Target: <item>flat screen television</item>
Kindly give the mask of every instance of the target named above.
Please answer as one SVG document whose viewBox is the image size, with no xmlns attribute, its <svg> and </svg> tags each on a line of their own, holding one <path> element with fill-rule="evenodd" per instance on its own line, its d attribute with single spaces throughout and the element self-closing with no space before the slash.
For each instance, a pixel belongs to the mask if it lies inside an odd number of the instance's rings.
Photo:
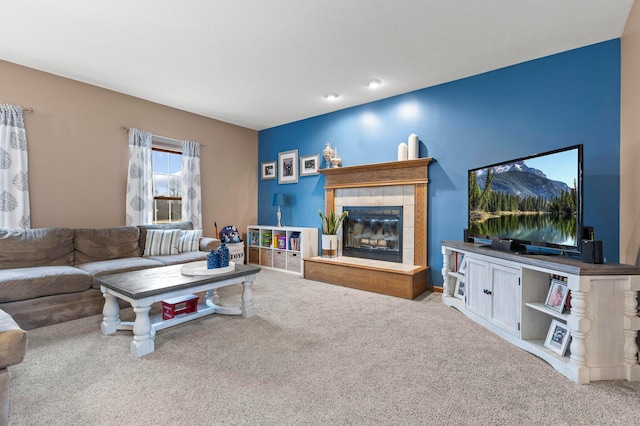
<svg viewBox="0 0 640 426">
<path fill-rule="evenodd" d="M 511 249 L 519 251 L 530 249 L 534 246 L 555 249 L 542 252 L 580 252 L 582 235 L 583 177 L 583 145 L 577 145 L 502 162 L 468 170 L 468 222 L 469 236 L 488 240 L 512 241 Z"/>
</svg>

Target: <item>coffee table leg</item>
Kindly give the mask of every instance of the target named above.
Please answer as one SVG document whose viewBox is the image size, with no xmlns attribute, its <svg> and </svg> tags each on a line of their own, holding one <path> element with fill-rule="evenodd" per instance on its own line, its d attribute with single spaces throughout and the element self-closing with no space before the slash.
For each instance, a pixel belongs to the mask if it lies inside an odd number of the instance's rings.
<svg viewBox="0 0 640 426">
<path fill-rule="evenodd" d="M 155 334 L 155 330 L 152 329 L 149 313 L 151 306 L 135 306 L 133 309 L 136 315 L 136 317 L 133 328 L 134 337 L 129 348 L 132 356 L 139 357 L 154 351 L 155 347 L 154 342 Z"/>
<path fill-rule="evenodd" d="M 258 312 L 257 308 L 253 305 L 253 295 L 252 288 L 253 280 L 249 280 L 247 281 L 243 281 L 242 286 L 243 284 L 242 303 L 242 317 L 250 317 L 257 314 Z"/>
<path fill-rule="evenodd" d="M 111 294 L 104 292 L 106 290 L 103 290 L 103 296 L 105 300 L 105 303 L 103 309 L 103 320 L 101 324 L 101 332 L 105 335 L 112 334 L 116 332 L 121 322 L 119 318 L 119 312 L 120 308 L 116 297 Z"/>
<path fill-rule="evenodd" d="M 205 296 L 205 300 L 210 302 L 211 304 L 216 305 L 219 303 L 219 296 L 217 292 L 217 289 L 213 289 L 211 290 L 207 290 Z"/>
</svg>

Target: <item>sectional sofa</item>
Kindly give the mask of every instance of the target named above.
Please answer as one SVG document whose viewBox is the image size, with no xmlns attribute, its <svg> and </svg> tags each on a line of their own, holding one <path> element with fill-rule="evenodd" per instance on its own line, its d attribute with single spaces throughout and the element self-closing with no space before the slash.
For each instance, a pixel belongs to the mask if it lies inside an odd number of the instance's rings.
<svg viewBox="0 0 640 426">
<path fill-rule="evenodd" d="M 221 242 L 217 239 L 201 237 L 201 231 L 194 230 L 191 221 L 162 225 L 125 226 L 103 229 L 44 228 L 27 230 L 0 230 L 0 426 L 8 425 L 9 419 L 10 366 L 21 363 L 27 351 L 27 330 L 74 319 L 101 313 L 104 300 L 94 278 L 104 275 L 195 261 L 204 260 L 210 250 L 217 249 Z"/>
<path fill-rule="evenodd" d="M 217 248 L 221 242 L 217 239 L 201 237 L 187 248 L 185 237 L 193 238 L 198 235 L 191 222 L 179 222 L 174 224 L 129 226 L 99 229 L 44 228 L 25 230 L 0 230 L 0 309 L 11 315 L 20 327 L 26 330 L 101 313 L 104 302 L 100 289 L 94 278 L 104 275 L 195 261 L 204 260 L 209 250 Z M 158 236 L 178 238 L 178 245 L 174 248 L 172 239 L 170 251 L 161 252 L 147 244 L 147 235 L 154 235 L 155 242 Z"/>
</svg>

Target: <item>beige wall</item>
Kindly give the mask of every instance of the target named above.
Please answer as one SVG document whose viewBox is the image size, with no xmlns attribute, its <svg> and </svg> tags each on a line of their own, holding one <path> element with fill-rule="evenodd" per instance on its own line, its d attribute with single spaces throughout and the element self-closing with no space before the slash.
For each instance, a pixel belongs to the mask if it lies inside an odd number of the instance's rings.
<svg viewBox="0 0 640 426">
<path fill-rule="evenodd" d="M 633 6 L 626 25 L 621 41 L 621 53 L 622 57 L 621 72 L 621 130 L 620 153 L 621 160 L 620 169 L 620 263 L 640 264 L 639 254 L 640 246 L 640 5 L 637 1 Z"/>
<path fill-rule="evenodd" d="M 202 144 L 201 159 L 203 226 L 205 235 L 213 236 L 213 221 L 217 221 L 218 226 L 235 225 L 241 230 L 246 230 L 246 226 L 257 222 L 257 132 L 72 80 L 6 62 L 0 60 L 0 103 L 10 103 L 33 108 L 35 112 L 24 114 L 28 145 L 32 228 L 54 226 L 101 228 L 125 225 L 125 196 L 128 155 L 128 134 L 120 126 L 134 127 L 159 135 L 181 140 L 193 140 Z"/>
</svg>

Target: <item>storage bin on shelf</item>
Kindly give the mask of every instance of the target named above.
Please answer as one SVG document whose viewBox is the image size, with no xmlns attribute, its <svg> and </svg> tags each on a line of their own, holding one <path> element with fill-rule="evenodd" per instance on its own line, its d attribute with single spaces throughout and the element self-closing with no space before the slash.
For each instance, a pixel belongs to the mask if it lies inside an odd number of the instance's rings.
<svg viewBox="0 0 640 426">
<path fill-rule="evenodd" d="M 275 250 L 274 253 L 273 266 L 276 268 L 282 269 L 286 269 L 286 260 L 287 262 L 286 252 L 281 250 Z"/>
<path fill-rule="evenodd" d="M 287 270 L 293 272 L 301 272 L 301 262 L 302 262 L 301 258 L 300 253 L 296 252 L 291 252 L 287 253 Z"/>
<path fill-rule="evenodd" d="M 273 267 L 273 263 L 272 250 L 268 248 L 260 248 L 260 265 L 269 267 Z"/>
<path fill-rule="evenodd" d="M 248 263 L 253 264 L 259 264 L 260 262 L 259 257 L 260 259 L 260 248 L 256 247 L 249 247 L 248 250 Z"/>
</svg>

